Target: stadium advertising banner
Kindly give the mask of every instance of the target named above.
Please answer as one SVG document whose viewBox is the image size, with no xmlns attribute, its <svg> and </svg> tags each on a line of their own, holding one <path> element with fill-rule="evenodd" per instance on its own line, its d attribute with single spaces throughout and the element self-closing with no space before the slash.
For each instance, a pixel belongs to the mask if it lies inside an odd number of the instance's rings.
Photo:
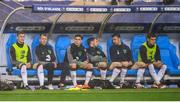
<svg viewBox="0 0 180 102">
<path fill-rule="evenodd" d="M 59 6 L 51 5 L 53 6 L 49 5 L 39 5 L 35 4 L 37 5 L 33 5 L 33 12 L 39 13 L 37 12 L 46 13 L 59 13 L 57 12 L 62 13 L 162 13 L 160 12 L 169 13 L 179 13 L 180 11 L 180 6 Z"/>
</svg>

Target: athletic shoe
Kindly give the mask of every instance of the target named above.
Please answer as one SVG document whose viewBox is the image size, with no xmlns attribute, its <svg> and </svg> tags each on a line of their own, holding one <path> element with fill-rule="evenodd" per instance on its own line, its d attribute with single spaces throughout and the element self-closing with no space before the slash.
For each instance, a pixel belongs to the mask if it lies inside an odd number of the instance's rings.
<svg viewBox="0 0 180 102">
<path fill-rule="evenodd" d="M 113 84 L 113 82 L 110 82 L 110 85 L 114 88 L 112 89 L 117 89 L 121 87 L 118 86 Z"/>
<path fill-rule="evenodd" d="M 134 89 L 135 88 L 140 89 L 141 88 L 145 88 L 143 87 L 145 86 L 140 83 L 135 83 Z"/>
<path fill-rule="evenodd" d="M 28 90 L 32 90 L 32 88 L 27 85 L 27 86 L 24 87 L 24 89 Z"/>
<path fill-rule="evenodd" d="M 90 86 L 88 85 L 84 85 L 83 84 L 82 89 L 90 89 Z"/>
<path fill-rule="evenodd" d="M 155 83 L 150 87 L 154 88 L 158 88 L 158 85 Z"/>
<path fill-rule="evenodd" d="M 37 89 L 41 89 L 39 90 L 45 89 L 49 89 L 43 85 L 43 86 L 38 87 Z"/>
<path fill-rule="evenodd" d="M 82 85 L 77 85 L 74 87 L 81 88 L 84 86 Z"/>
<path fill-rule="evenodd" d="M 48 87 L 49 90 L 54 90 L 53 86 L 51 85 L 53 84 L 49 84 Z"/>
<path fill-rule="evenodd" d="M 158 88 L 163 89 L 167 87 L 166 85 L 160 84 L 159 83 Z"/>
<path fill-rule="evenodd" d="M 161 89 L 166 88 L 166 85 L 160 84 L 162 83 L 158 84 L 154 83 L 152 86 L 152 88 L 160 88 Z"/>
</svg>

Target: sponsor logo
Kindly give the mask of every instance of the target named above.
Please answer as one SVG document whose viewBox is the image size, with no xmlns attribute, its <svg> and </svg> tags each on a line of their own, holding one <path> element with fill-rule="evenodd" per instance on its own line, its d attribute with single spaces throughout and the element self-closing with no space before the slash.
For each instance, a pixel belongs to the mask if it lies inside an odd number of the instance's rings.
<svg viewBox="0 0 180 102">
<path fill-rule="evenodd" d="M 17 31 L 43 31 L 47 28 L 44 26 L 18 26 L 14 29 Z"/>
<path fill-rule="evenodd" d="M 65 31 L 92 31 L 96 28 L 93 26 L 67 26 L 69 27 L 65 27 Z"/>
</svg>

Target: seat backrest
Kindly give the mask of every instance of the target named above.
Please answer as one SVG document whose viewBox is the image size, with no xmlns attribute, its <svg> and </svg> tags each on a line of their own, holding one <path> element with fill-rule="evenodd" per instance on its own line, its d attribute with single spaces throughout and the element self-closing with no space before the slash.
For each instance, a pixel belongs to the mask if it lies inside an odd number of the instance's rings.
<svg viewBox="0 0 180 102">
<path fill-rule="evenodd" d="M 170 68 L 176 68 L 177 66 L 177 62 L 179 62 L 179 58 L 178 60 L 176 53 L 176 49 L 175 46 L 170 43 L 168 36 L 164 35 L 162 36 L 158 36 L 158 37 L 156 42 L 160 49 L 161 59 L 163 62 L 164 63 L 168 66 L 168 68 L 172 69 Z"/>
<path fill-rule="evenodd" d="M 13 44 L 16 43 L 17 39 L 16 34 L 11 34 L 8 39 L 6 43 L 6 54 L 7 64 L 8 68 L 7 68 L 10 72 L 12 69 L 12 65 L 10 53 L 10 49 Z"/>
<path fill-rule="evenodd" d="M 180 51 L 180 40 L 179 42 L 179 53 Z"/>
<path fill-rule="evenodd" d="M 69 36 L 65 35 L 60 35 L 57 39 L 55 45 L 55 49 L 58 63 L 59 62 L 60 63 L 64 62 L 64 58 L 66 53 L 67 48 L 70 46 L 71 42 L 71 40 Z"/>
<path fill-rule="evenodd" d="M 40 39 L 40 35 L 36 35 L 33 39 L 31 46 L 32 52 L 32 62 L 34 63 L 37 61 L 36 56 L 36 52 L 35 54 L 36 47 L 40 44 L 39 37 Z"/>
<path fill-rule="evenodd" d="M 110 48 L 113 44 L 112 41 L 112 37 L 108 39 L 107 42 L 107 58 L 109 64 L 111 62 L 110 55 Z"/>
<path fill-rule="evenodd" d="M 138 59 L 138 54 L 140 46 L 146 41 L 146 37 L 143 35 L 135 35 L 132 40 L 131 45 L 132 56 L 134 61 L 137 61 Z"/>
</svg>

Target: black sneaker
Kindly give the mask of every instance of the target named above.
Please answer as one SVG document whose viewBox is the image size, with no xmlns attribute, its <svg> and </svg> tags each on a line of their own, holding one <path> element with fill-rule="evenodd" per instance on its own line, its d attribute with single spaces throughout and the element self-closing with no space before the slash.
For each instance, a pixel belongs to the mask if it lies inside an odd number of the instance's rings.
<svg viewBox="0 0 180 102">
<path fill-rule="evenodd" d="M 25 90 L 32 90 L 32 88 L 27 85 L 27 86 L 24 87 Z"/>
<path fill-rule="evenodd" d="M 112 88 L 112 89 L 116 89 L 117 88 L 117 84 L 116 86 L 113 82 L 110 82 L 110 84 Z"/>
</svg>

